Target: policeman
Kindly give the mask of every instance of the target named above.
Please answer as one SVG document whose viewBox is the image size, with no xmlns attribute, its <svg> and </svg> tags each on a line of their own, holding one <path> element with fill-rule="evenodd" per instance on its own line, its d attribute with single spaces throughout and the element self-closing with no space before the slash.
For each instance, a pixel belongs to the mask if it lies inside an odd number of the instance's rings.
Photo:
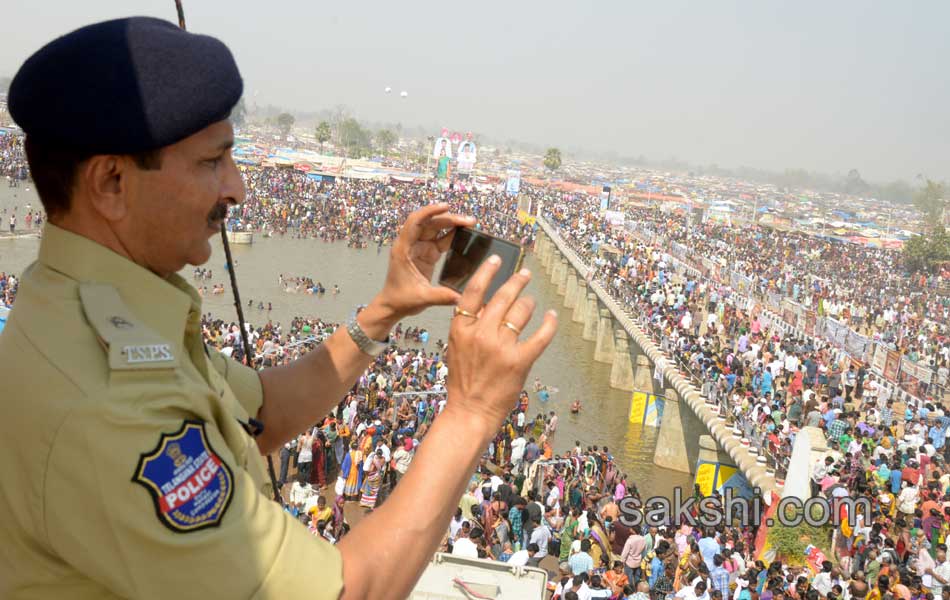
<svg viewBox="0 0 950 600">
<path fill-rule="evenodd" d="M 475 222 L 434 204 L 412 213 L 394 244 L 383 290 L 320 347 L 291 365 L 257 372 L 206 348 L 200 330 L 201 298 L 177 273 L 187 265 L 203 265 L 229 206 L 244 200 L 243 182 L 230 154 L 234 134 L 227 116 L 242 94 L 242 81 L 230 51 L 215 38 L 187 33 L 160 19 L 132 18 L 88 25 L 48 44 L 25 61 L 9 88 L 9 111 L 26 133 L 25 146 L 35 186 L 49 218 L 36 262 L 24 274 L 17 301 L 0 341 L 0 408 L 0 598 L 405 598 L 437 546 L 478 458 L 514 403 L 531 366 L 555 334 L 556 317 L 549 313 L 532 336 L 518 340 L 535 307 L 532 299 L 520 295 L 531 274 L 517 273 L 483 306 L 484 291 L 498 267 L 498 259 L 486 260 L 462 295 L 429 283 L 435 262 L 451 241 L 442 232 Z M 448 403 L 421 445 L 409 471 L 387 502 L 333 547 L 313 537 L 276 504 L 261 459 L 329 412 L 386 344 L 390 329 L 401 319 L 433 305 L 456 305 L 450 331 Z"/>
</svg>

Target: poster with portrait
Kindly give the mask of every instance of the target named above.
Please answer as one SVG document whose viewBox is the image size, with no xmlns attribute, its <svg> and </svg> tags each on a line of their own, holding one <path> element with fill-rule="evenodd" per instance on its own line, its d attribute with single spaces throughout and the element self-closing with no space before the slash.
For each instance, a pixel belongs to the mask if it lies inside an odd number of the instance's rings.
<svg viewBox="0 0 950 600">
<path fill-rule="evenodd" d="M 452 158 L 452 147 L 449 138 L 444 136 L 442 137 L 436 138 L 434 145 L 433 144 L 432 158 L 437 160 L 442 157 Z"/>
<path fill-rule="evenodd" d="M 888 350 L 885 363 L 884 378 L 893 383 L 897 383 L 901 360 L 901 355 L 898 351 L 892 350 Z"/>
<path fill-rule="evenodd" d="M 514 169 L 509 169 L 507 173 L 506 192 L 509 195 L 517 195 L 520 190 L 520 178 L 521 174 L 520 170 Z"/>
<path fill-rule="evenodd" d="M 473 141 L 464 141 L 459 145 L 457 154 L 458 156 L 458 167 L 460 171 L 471 171 L 474 167 L 476 161 L 477 149 Z"/>
</svg>

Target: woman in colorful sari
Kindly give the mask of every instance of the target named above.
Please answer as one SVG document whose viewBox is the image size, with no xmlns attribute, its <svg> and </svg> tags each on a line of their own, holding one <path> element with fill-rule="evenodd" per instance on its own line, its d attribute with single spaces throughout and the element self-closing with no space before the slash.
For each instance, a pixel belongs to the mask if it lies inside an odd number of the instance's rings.
<svg viewBox="0 0 950 600">
<path fill-rule="evenodd" d="M 362 486 L 362 475 L 363 453 L 359 450 L 356 442 L 351 442 L 350 450 L 344 459 L 341 471 L 341 475 L 345 480 L 343 496 L 347 500 L 353 501 L 358 499 L 359 493 Z"/>
<path fill-rule="evenodd" d="M 560 533 L 561 546 L 560 547 L 560 553 L 558 559 L 560 563 L 566 562 L 570 556 L 571 545 L 576 537 L 576 532 L 580 510 L 577 508 L 572 508 L 569 515 L 566 517 L 564 525 Z"/>
<path fill-rule="evenodd" d="M 534 420 L 532 433 L 535 438 L 539 438 L 543 434 L 546 423 L 545 422 L 543 414 L 539 413 Z"/>
<path fill-rule="evenodd" d="M 345 498 L 342 496 L 338 496 L 334 501 L 332 521 L 334 538 L 339 539 L 348 530 L 348 526 L 345 522 L 345 515 L 344 510 Z"/>
<path fill-rule="evenodd" d="M 325 440 L 322 432 L 319 431 L 309 439 L 313 440 L 311 445 L 312 453 L 312 467 L 309 483 L 322 488 L 326 483 L 326 471 Z"/>
<path fill-rule="evenodd" d="M 887 464 L 885 460 L 882 460 L 880 466 L 873 472 L 878 486 L 882 486 L 886 485 L 889 480 L 890 476 L 890 469 Z"/>
<path fill-rule="evenodd" d="M 506 438 L 505 433 L 502 429 L 496 436 L 494 442 L 494 461 L 496 464 L 503 465 L 508 462 L 508 458 L 506 450 Z"/>
<path fill-rule="evenodd" d="M 594 569 L 600 568 L 604 563 L 604 557 L 610 559 L 609 538 L 603 526 L 596 515 L 593 511 L 589 511 L 588 516 L 588 521 L 590 529 L 590 537 L 593 543 L 590 551 L 590 555 L 594 562 Z"/>
<path fill-rule="evenodd" d="M 364 458 L 364 474 L 366 469 L 365 462 L 365 458 L 371 454 L 374 448 L 373 437 L 376 431 L 376 427 L 372 425 L 368 427 L 359 441 L 359 448 Z"/>
<path fill-rule="evenodd" d="M 378 495 L 383 479 L 385 468 L 385 461 L 383 455 L 382 450 L 377 450 L 369 462 L 362 488 L 362 495 L 360 501 L 360 506 L 371 509 L 375 507 Z"/>
<path fill-rule="evenodd" d="M 329 521 L 332 519 L 333 509 L 327 506 L 326 500 L 326 496 L 320 496 L 316 505 L 310 508 L 309 512 L 314 522 Z"/>
</svg>

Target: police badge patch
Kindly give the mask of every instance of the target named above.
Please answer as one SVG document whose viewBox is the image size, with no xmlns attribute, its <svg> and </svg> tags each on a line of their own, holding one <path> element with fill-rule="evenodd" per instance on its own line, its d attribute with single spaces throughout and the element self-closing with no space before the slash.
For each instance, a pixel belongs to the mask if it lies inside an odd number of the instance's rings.
<svg viewBox="0 0 950 600">
<path fill-rule="evenodd" d="M 229 505 L 233 492 L 233 474 L 229 467 L 213 449 L 207 439 L 204 421 L 186 420 L 179 432 L 162 435 L 157 446 L 152 452 L 141 455 L 137 469 L 132 481 L 143 485 L 152 495 L 158 517 L 163 524 L 175 532 L 189 532 L 217 526 Z"/>
</svg>

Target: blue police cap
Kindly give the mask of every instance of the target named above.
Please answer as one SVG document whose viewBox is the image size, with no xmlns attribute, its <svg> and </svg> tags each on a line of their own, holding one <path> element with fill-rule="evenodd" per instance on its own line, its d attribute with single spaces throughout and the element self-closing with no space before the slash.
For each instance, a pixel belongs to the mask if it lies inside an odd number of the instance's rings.
<svg viewBox="0 0 950 600">
<path fill-rule="evenodd" d="M 18 71 L 9 88 L 8 105 L 11 116 L 30 137 L 44 143 L 93 154 L 129 154 L 157 149 L 177 142 L 228 116 L 242 95 L 243 83 L 232 54 L 222 42 L 212 37 L 185 32 L 169 22 L 150 17 L 133 17 L 97 23 L 81 28 L 51 42 L 32 55 Z"/>
</svg>

